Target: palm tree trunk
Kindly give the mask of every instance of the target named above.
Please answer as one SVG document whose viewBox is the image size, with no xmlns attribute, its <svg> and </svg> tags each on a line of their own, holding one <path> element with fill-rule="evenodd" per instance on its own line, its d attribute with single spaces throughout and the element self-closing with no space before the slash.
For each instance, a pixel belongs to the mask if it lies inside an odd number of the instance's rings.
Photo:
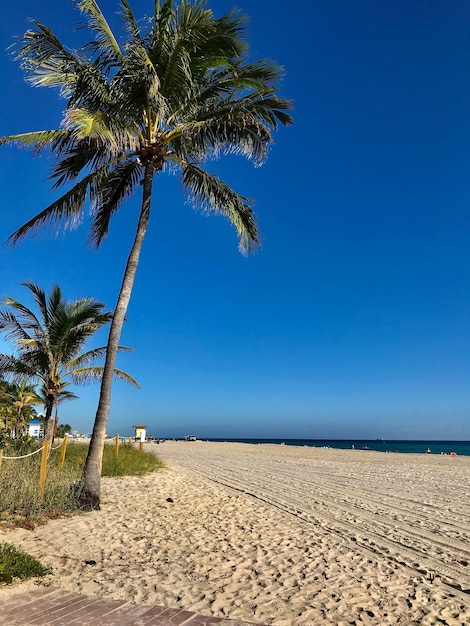
<svg viewBox="0 0 470 626">
<path fill-rule="evenodd" d="M 54 416 L 51 421 L 52 421 L 52 429 L 49 450 L 51 449 L 53 443 L 54 443 L 58 422 L 58 400 L 56 400 L 54 404 L 55 407 Z"/>
<path fill-rule="evenodd" d="M 82 506 L 85 510 L 99 509 L 100 501 L 101 475 L 103 451 L 110 405 L 113 376 L 120 338 L 133 286 L 141 250 L 149 222 L 153 175 L 153 168 L 147 164 L 143 180 L 143 192 L 142 205 L 135 237 L 128 259 L 109 334 L 105 362 L 101 384 L 99 401 L 93 429 L 91 441 L 82 476 L 80 499 Z"/>
<path fill-rule="evenodd" d="M 43 439 L 48 441 L 52 444 L 52 430 L 53 424 L 52 415 L 54 403 L 54 397 L 52 394 L 48 394 L 47 397 L 45 407 L 46 410 L 44 418 L 44 432 Z"/>
<path fill-rule="evenodd" d="M 13 437 L 16 439 L 17 438 L 19 433 L 18 434 L 20 422 L 21 409 L 19 406 L 17 409 L 14 426 L 14 433 Z"/>
</svg>

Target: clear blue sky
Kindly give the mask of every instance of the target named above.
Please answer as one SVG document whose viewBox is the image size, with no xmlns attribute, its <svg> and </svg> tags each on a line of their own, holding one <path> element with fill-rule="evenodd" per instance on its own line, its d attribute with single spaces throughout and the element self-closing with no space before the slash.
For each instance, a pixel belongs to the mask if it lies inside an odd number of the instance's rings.
<svg viewBox="0 0 470 626">
<path fill-rule="evenodd" d="M 122 340 L 136 352 L 121 357 L 118 364 L 140 380 L 140 392 L 118 382 L 114 387 L 108 432 L 128 434 L 133 423 L 144 422 L 155 437 L 182 436 L 190 432 L 206 437 L 407 438 L 470 439 L 469 225 L 470 177 L 470 5 L 467 0 L 361 0 L 302 0 L 298 2 L 213 0 L 210 4 L 219 15 L 235 5 L 251 16 L 248 37 L 253 56 L 273 58 L 285 67 L 282 94 L 295 100 L 295 125 L 278 133 L 268 161 L 260 170 L 236 157 L 209 165 L 241 193 L 255 199 L 264 249 L 249 258 L 239 255 L 235 232 L 223 218 L 203 216 L 184 203 L 176 178 L 165 176 L 156 181 L 151 225 L 145 245 Z M 129 202 L 114 221 L 107 241 L 97 253 L 88 247 L 86 226 L 58 238 L 51 233 L 26 241 L 14 250 L 0 249 L 0 293 L 29 302 L 20 281 L 30 279 L 47 289 L 57 281 L 69 299 L 91 294 L 113 308 L 133 233 L 139 203 Z M 0 135 L 59 126 L 63 104 L 54 91 L 27 87 L 19 67 L 5 50 L 15 35 L 23 34 L 31 16 L 50 26 L 64 41 L 77 41 L 72 29 L 80 17 L 68 1 L 1 3 L 0 58 L 1 68 Z M 0 148 L 1 240 L 57 197 L 47 184 L 48 162 L 32 158 L 29 151 Z M 80 399 L 62 406 L 61 418 L 82 432 L 90 432 L 98 396 L 98 385 L 76 389 Z M 131 0 L 138 16 L 152 11 L 153 1 Z M 115 0 L 103 0 L 101 6 L 110 17 L 117 10 Z"/>
</svg>

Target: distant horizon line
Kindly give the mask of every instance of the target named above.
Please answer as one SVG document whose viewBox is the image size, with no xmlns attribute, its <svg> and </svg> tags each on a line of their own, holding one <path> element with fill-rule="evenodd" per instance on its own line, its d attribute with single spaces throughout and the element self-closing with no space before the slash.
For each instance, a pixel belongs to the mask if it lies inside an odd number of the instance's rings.
<svg viewBox="0 0 470 626">
<path fill-rule="evenodd" d="M 334 438 L 328 437 L 324 438 L 320 437 L 313 438 L 301 437 L 239 437 L 223 436 L 219 437 L 215 436 L 195 436 L 199 440 L 210 440 L 253 441 L 321 441 L 344 442 L 353 442 L 357 441 L 370 442 L 418 442 L 461 443 L 470 443 L 470 439 L 433 439 L 429 438 L 411 439 L 406 439 L 402 438 L 398 439 L 374 438 Z M 154 439 L 184 439 L 186 436 L 166 436 L 156 437 L 150 434 Z"/>
<path fill-rule="evenodd" d="M 358 441 L 362 442 L 385 443 L 398 443 L 402 442 L 427 443 L 465 443 L 470 444 L 470 438 L 466 439 L 410 438 L 386 439 L 388 438 L 362 438 L 358 437 L 352 438 L 312 437 L 256 437 L 250 436 L 248 437 L 195 435 L 197 440 L 207 441 L 205 440 L 232 441 L 284 442 L 295 441 L 332 442 L 347 442 L 353 443 Z M 192 432 L 185 435 L 165 435 L 155 436 L 147 430 L 146 437 L 155 440 L 184 440 L 186 436 L 194 435 Z M 114 435 L 106 434 L 107 439 L 115 437 L 117 433 L 122 438 L 135 438 L 135 433 L 122 434 L 117 431 Z M 91 438 L 91 433 L 84 433 L 78 434 L 78 429 L 72 429 L 69 435 L 82 437 Z"/>
</svg>

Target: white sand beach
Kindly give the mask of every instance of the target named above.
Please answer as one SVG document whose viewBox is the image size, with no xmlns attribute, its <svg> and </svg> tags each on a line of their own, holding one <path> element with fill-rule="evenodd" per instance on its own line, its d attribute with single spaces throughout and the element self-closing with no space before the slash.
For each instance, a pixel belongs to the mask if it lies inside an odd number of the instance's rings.
<svg viewBox="0 0 470 626">
<path fill-rule="evenodd" d="M 0 530 L 0 541 L 13 542 L 54 569 L 48 582 L 66 590 L 110 598 L 122 598 L 142 604 L 165 604 L 202 613 L 285 626 L 419 624 L 470 624 L 470 458 L 435 455 L 386 454 L 359 450 L 340 450 L 287 446 L 168 441 L 160 445 L 146 444 L 166 462 L 168 469 L 141 478 L 103 479 L 102 511 L 56 520 L 32 530 Z M 17 592 L 19 586 L 0 589 L 0 599 Z"/>
</svg>

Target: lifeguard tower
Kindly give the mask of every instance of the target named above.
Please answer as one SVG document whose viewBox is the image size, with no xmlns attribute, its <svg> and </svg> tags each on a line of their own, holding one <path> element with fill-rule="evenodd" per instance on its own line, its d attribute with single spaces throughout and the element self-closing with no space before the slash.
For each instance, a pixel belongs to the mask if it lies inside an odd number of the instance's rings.
<svg viewBox="0 0 470 626">
<path fill-rule="evenodd" d="M 133 426 L 135 433 L 134 437 L 136 441 L 140 441 L 145 442 L 146 440 L 146 433 L 147 425 L 138 424 Z"/>
</svg>

